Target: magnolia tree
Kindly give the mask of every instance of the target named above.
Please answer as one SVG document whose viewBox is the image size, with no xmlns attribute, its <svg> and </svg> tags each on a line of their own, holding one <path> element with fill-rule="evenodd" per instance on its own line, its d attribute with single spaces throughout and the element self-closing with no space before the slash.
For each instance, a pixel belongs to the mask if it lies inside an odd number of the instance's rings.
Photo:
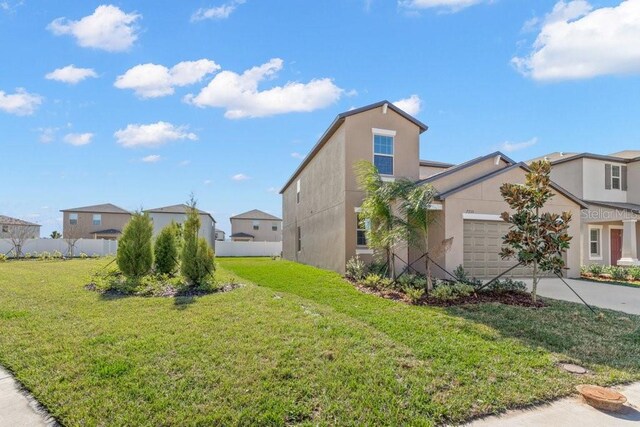
<svg viewBox="0 0 640 427">
<path fill-rule="evenodd" d="M 524 184 L 505 183 L 500 187 L 501 194 L 513 212 L 505 212 L 501 215 L 503 220 L 511 225 L 509 231 L 503 238 L 504 245 L 501 252 L 502 259 L 516 258 L 521 265 L 533 267 L 533 277 L 532 298 L 535 303 L 537 297 L 537 287 L 539 279 L 539 271 L 560 274 L 565 265 L 563 253 L 569 249 L 571 237 L 567 232 L 571 218 L 571 212 L 564 212 L 560 214 L 541 212 L 545 205 L 553 196 L 550 177 L 550 163 L 546 161 L 536 161 L 531 164 Z"/>
</svg>

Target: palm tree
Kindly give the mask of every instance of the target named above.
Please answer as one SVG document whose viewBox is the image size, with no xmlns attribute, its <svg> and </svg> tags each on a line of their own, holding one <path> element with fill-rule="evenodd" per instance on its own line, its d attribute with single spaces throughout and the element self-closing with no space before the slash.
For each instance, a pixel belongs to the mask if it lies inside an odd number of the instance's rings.
<svg viewBox="0 0 640 427">
<path fill-rule="evenodd" d="M 55 230 L 50 234 L 50 238 L 53 239 L 58 239 L 62 237 L 62 235 L 56 230 Z"/>
</svg>

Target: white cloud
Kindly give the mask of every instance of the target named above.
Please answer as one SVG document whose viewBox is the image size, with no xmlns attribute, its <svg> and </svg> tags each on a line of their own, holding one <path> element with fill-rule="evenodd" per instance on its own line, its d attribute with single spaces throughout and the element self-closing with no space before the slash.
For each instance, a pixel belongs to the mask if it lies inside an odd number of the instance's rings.
<svg viewBox="0 0 640 427">
<path fill-rule="evenodd" d="M 213 182 L 211 180 L 207 179 L 208 180 L 204 180 L 203 183 L 205 185 L 209 185 Z"/>
<path fill-rule="evenodd" d="M 153 163 L 158 162 L 161 158 L 161 156 L 159 155 L 149 155 L 142 158 L 141 161 L 147 163 Z"/>
<path fill-rule="evenodd" d="M 528 148 L 538 143 L 538 138 L 534 137 L 526 141 L 520 142 L 513 142 L 507 141 L 503 142 L 500 146 L 500 150 L 510 153 Z"/>
<path fill-rule="evenodd" d="M 595 9 L 585 0 L 559 1 L 544 19 L 542 26 L 529 54 L 523 57 L 514 57 L 511 62 L 519 72 L 536 80 L 560 80 L 592 78 L 596 76 L 640 73 L 640 0 L 627 0 L 614 7 L 606 7 Z"/>
<path fill-rule="evenodd" d="M 129 49 L 137 39 L 137 29 L 134 23 L 142 16 L 135 13 L 126 13 L 114 5 L 99 5 L 92 15 L 86 16 L 77 21 L 70 20 L 66 18 L 57 18 L 46 27 L 55 35 L 73 35 L 79 46 L 100 49 L 112 52 L 125 51 Z"/>
<path fill-rule="evenodd" d="M 65 135 L 63 139 L 65 143 L 76 146 L 81 146 L 86 145 L 90 143 L 94 135 L 93 133 L 69 133 Z"/>
<path fill-rule="evenodd" d="M 242 173 L 238 173 L 240 174 L 233 175 L 231 178 L 232 180 L 237 181 L 243 181 L 251 179 L 250 177 Z"/>
<path fill-rule="evenodd" d="M 254 67 L 240 74 L 230 71 L 223 71 L 217 74 L 208 85 L 196 95 L 189 94 L 184 98 L 185 102 L 201 107 L 220 107 L 226 109 L 225 118 L 236 119 L 248 117 L 263 117 L 294 112 L 308 112 L 331 105 L 341 97 L 343 90 L 336 86 L 331 79 L 325 78 L 312 80 L 308 83 L 289 82 L 282 86 L 277 86 L 262 91 L 258 91 L 258 84 L 268 78 L 274 78 L 283 67 L 283 59 L 275 58 L 262 65 Z"/>
<path fill-rule="evenodd" d="M 33 114 L 39 105 L 42 103 L 43 99 L 40 95 L 28 93 L 24 88 L 17 88 L 14 94 L 8 94 L 0 90 L 0 110 L 13 114 L 21 116 Z"/>
<path fill-rule="evenodd" d="M 414 94 L 409 97 L 393 102 L 394 105 L 409 114 L 413 116 L 417 115 L 421 111 L 422 101 L 419 96 Z"/>
<path fill-rule="evenodd" d="M 291 157 L 298 159 L 303 159 L 305 156 L 302 154 L 298 152 L 292 152 L 291 155 Z"/>
<path fill-rule="evenodd" d="M 197 135 L 187 131 L 186 126 L 176 126 L 170 123 L 159 121 L 159 122 L 145 125 L 139 124 L 129 124 L 125 129 L 121 129 L 115 132 L 114 135 L 118 143 L 127 148 L 136 147 L 157 147 L 171 141 L 188 139 L 189 140 L 197 140 Z"/>
<path fill-rule="evenodd" d="M 409 9 L 426 9 L 433 8 L 445 10 L 452 12 L 456 12 L 468 7 L 478 4 L 489 2 L 486 0 L 399 0 L 398 4 Z"/>
<path fill-rule="evenodd" d="M 227 18 L 234 12 L 238 5 L 244 4 L 246 0 L 234 0 L 220 6 L 208 8 L 201 8 L 192 14 L 191 19 L 192 22 L 205 20 L 207 19 L 218 20 Z"/>
<path fill-rule="evenodd" d="M 164 66 L 150 63 L 137 65 L 129 69 L 122 75 L 118 76 L 114 84 L 115 87 L 121 89 L 132 89 L 140 98 L 152 98 L 165 96 L 173 94 L 175 86 L 184 86 L 196 83 L 200 81 L 207 75 L 219 70 L 220 66 L 213 61 L 206 59 L 201 59 L 196 61 L 184 61 L 177 64 L 170 69 Z"/>
<path fill-rule="evenodd" d="M 91 68 L 78 68 L 72 64 L 65 67 L 57 69 L 45 75 L 45 79 L 54 80 L 70 84 L 76 84 L 81 81 L 89 77 L 94 78 L 98 77 L 97 73 Z"/>
<path fill-rule="evenodd" d="M 39 128 L 36 130 L 40 132 L 39 141 L 46 144 L 53 142 L 55 139 L 56 133 L 58 129 L 59 128 L 48 127 L 50 128 Z"/>
<path fill-rule="evenodd" d="M 184 167 L 188 166 L 190 163 L 190 161 L 188 160 L 184 160 L 178 163 L 179 166 Z"/>
</svg>

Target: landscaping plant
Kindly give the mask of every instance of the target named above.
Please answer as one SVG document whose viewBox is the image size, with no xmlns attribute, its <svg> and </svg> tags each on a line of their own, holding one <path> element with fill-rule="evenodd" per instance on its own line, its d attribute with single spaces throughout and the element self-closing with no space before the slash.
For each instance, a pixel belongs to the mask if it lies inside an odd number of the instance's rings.
<svg viewBox="0 0 640 427">
<path fill-rule="evenodd" d="M 452 301 L 464 297 L 471 295 L 474 291 L 474 287 L 470 285 L 463 283 L 441 283 L 432 290 L 430 296 L 437 300 L 444 301 Z"/>
<path fill-rule="evenodd" d="M 215 269 L 213 251 L 204 238 L 198 236 L 198 231 L 200 227 L 200 221 L 198 212 L 195 201 L 192 197 L 189 203 L 189 207 L 186 220 L 183 227 L 183 244 L 181 260 L 181 272 L 183 276 L 191 286 L 203 286 L 207 284 L 208 279 L 212 276 Z"/>
<path fill-rule="evenodd" d="M 154 247 L 155 265 L 156 272 L 160 274 L 172 274 L 174 273 L 178 263 L 179 252 L 178 250 L 179 246 L 176 223 L 172 221 L 169 225 L 163 228 L 156 239 Z"/>
<path fill-rule="evenodd" d="M 116 258 L 117 265 L 122 273 L 129 278 L 138 278 L 148 273 L 151 269 L 153 262 L 152 240 L 153 226 L 150 218 L 148 214 L 140 212 L 134 212 L 130 220 L 125 227 L 121 238 L 118 244 L 118 248 Z M 82 253 L 80 258 L 87 258 L 86 254 Z"/>
<path fill-rule="evenodd" d="M 569 249 L 571 237 L 567 232 L 571 218 L 571 212 L 564 212 L 560 214 L 541 212 L 545 205 L 553 196 L 550 177 L 550 163 L 546 161 L 536 161 L 531 164 L 526 176 L 525 184 L 504 183 L 500 188 L 501 194 L 513 212 L 503 212 L 502 219 L 511 225 L 509 231 L 503 238 L 504 245 L 500 254 L 503 259 L 515 257 L 523 266 L 533 266 L 533 272 L 532 301 L 537 302 L 537 287 L 539 279 L 539 270 L 560 274 L 565 265 L 562 253 Z"/>
<path fill-rule="evenodd" d="M 351 280 L 358 281 L 362 280 L 364 278 L 367 269 L 365 264 L 357 255 L 349 259 L 346 264 L 346 277 Z"/>
</svg>

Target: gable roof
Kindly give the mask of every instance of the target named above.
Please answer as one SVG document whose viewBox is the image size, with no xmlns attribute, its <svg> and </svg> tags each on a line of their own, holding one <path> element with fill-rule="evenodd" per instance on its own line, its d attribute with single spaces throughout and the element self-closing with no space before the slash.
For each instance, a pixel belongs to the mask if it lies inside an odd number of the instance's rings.
<svg viewBox="0 0 640 427">
<path fill-rule="evenodd" d="M 41 225 L 30 222 L 16 218 L 11 217 L 3 215 L 0 215 L 0 224 L 2 225 L 23 226 L 32 226 L 41 227 Z"/>
<path fill-rule="evenodd" d="M 640 160 L 640 158 L 628 158 L 618 157 L 606 155 L 601 155 L 592 153 L 588 153 L 584 152 L 567 158 L 558 159 L 560 160 L 551 161 L 551 166 L 585 158 L 589 159 L 609 161 L 613 162 L 622 163 L 630 163 L 635 161 Z"/>
<path fill-rule="evenodd" d="M 270 214 L 263 211 L 256 209 L 254 209 L 231 217 L 229 219 L 240 219 L 263 220 L 273 220 L 282 221 L 282 219 Z"/>
<path fill-rule="evenodd" d="M 432 167 L 447 168 L 455 166 L 454 164 L 446 163 L 437 161 L 427 160 L 420 160 L 419 165 L 421 166 Z"/>
<path fill-rule="evenodd" d="M 238 232 L 230 235 L 231 238 L 237 237 L 246 238 L 253 238 L 256 236 L 246 233 L 242 232 Z"/>
<path fill-rule="evenodd" d="M 144 210 L 144 212 L 149 213 L 156 213 L 179 214 L 185 214 L 188 212 L 189 206 L 185 204 L 177 204 L 173 205 L 151 209 Z M 210 213 L 196 208 L 197 212 L 202 215 L 206 215 L 210 217 L 214 222 L 216 222 Z"/>
<path fill-rule="evenodd" d="M 432 182 L 443 177 L 447 176 L 462 170 L 475 165 L 493 157 L 500 156 L 500 161 L 504 160 L 508 164 L 512 165 L 517 163 L 510 158 L 499 151 L 491 153 L 454 166 L 443 171 L 435 174 L 424 179 L 417 182 L 424 183 Z"/>
<path fill-rule="evenodd" d="M 113 204 L 109 203 L 104 203 L 106 204 L 101 204 L 69 209 L 64 209 L 60 212 L 77 212 L 100 213 L 115 213 L 130 214 L 130 212 Z"/>
<path fill-rule="evenodd" d="M 527 172 L 531 170 L 524 162 L 520 162 L 507 167 L 489 173 L 469 181 L 458 186 L 436 195 L 437 200 L 444 200 L 449 196 L 476 185 L 493 177 L 498 176 L 504 173 L 521 167 L 522 169 Z M 550 186 L 558 193 L 563 195 L 577 204 L 583 209 L 587 209 L 588 207 L 584 202 L 565 189 L 551 181 Z"/>
<path fill-rule="evenodd" d="M 640 205 L 636 204 L 629 203 L 611 202 L 585 200 L 586 203 L 609 208 L 627 210 L 631 211 L 636 214 L 640 214 Z"/>
<path fill-rule="evenodd" d="M 387 105 L 388 108 L 410 121 L 420 128 L 420 134 L 428 129 L 428 126 L 402 110 L 387 100 L 384 100 L 362 107 L 338 114 L 332 123 L 320 138 L 307 156 L 303 160 L 299 166 L 279 192 L 281 195 L 287 187 L 291 184 L 298 175 L 314 157 L 343 123 L 347 117 L 351 116 Z"/>
</svg>

